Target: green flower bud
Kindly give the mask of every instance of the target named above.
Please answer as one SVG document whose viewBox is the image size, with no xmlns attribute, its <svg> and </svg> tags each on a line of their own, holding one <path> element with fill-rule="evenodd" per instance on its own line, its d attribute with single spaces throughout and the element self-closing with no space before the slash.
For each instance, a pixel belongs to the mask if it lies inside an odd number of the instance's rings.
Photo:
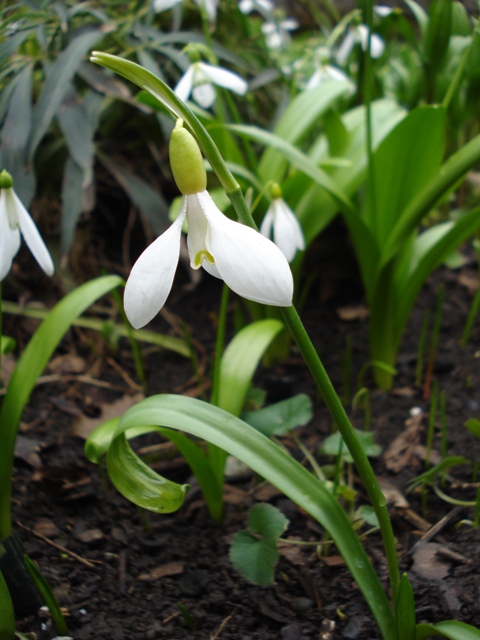
<svg viewBox="0 0 480 640">
<path fill-rule="evenodd" d="M 0 174 L 0 189 L 8 189 L 13 187 L 13 179 L 11 175 L 5 170 L 3 170 Z"/>
<path fill-rule="evenodd" d="M 282 196 L 282 192 L 281 188 L 278 183 L 275 182 L 271 184 L 270 191 L 270 195 L 272 199 L 281 198 Z"/>
<path fill-rule="evenodd" d="M 193 136 L 183 127 L 183 119 L 178 119 L 171 136 L 169 148 L 170 162 L 175 181 L 180 191 L 184 195 L 189 195 L 205 191 L 207 182 L 206 173 L 204 162 L 201 152 L 197 143 Z"/>
</svg>

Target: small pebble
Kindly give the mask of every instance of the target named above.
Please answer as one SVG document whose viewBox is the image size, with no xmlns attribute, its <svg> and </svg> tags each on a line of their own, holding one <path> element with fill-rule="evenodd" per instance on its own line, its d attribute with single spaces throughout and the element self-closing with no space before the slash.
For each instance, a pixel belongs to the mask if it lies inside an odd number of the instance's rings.
<svg viewBox="0 0 480 640">
<path fill-rule="evenodd" d="M 313 601 L 308 598 L 304 597 L 299 597 L 293 599 L 291 603 L 291 608 L 297 613 L 301 613 L 307 611 L 313 607 Z"/>
</svg>

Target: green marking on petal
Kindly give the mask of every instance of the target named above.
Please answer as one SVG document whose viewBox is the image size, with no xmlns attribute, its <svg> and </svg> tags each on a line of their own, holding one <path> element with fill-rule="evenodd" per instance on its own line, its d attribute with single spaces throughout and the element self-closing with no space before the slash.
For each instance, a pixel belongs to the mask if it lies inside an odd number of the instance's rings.
<svg viewBox="0 0 480 640">
<path fill-rule="evenodd" d="M 195 257 L 194 264 L 196 268 L 197 268 L 201 267 L 203 259 L 205 259 L 211 264 L 215 264 L 215 262 L 213 256 L 207 251 L 201 250 L 203 251 L 198 252 L 196 256 Z"/>
</svg>

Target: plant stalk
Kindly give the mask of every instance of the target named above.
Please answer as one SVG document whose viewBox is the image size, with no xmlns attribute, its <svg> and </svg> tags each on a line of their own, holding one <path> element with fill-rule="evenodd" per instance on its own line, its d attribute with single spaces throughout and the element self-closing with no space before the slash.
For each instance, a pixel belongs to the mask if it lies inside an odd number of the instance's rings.
<svg viewBox="0 0 480 640">
<path fill-rule="evenodd" d="M 386 504 L 386 500 L 379 486 L 377 479 L 368 459 L 358 440 L 354 430 L 342 404 L 336 393 L 334 388 L 294 306 L 282 309 L 284 320 L 297 344 L 332 416 L 351 454 L 377 516 L 387 559 L 392 600 L 396 603 L 399 586 L 399 576 L 398 561 L 392 527 Z"/>
</svg>

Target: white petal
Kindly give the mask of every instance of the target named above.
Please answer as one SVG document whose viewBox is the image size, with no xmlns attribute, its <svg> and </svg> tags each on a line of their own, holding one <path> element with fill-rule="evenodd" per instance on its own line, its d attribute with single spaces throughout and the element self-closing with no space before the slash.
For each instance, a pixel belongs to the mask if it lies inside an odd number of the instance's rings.
<svg viewBox="0 0 480 640">
<path fill-rule="evenodd" d="M 264 35 L 267 36 L 278 31 L 276 23 L 272 22 L 266 22 L 261 25 L 261 29 Z"/>
<path fill-rule="evenodd" d="M 181 100 L 185 102 L 189 97 L 192 91 L 195 68 L 192 64 L 187 70 L 175 87 L 174 92 Z"/>
<path fill-rule="evenodd" d="M 316 70 L 307 83 L 305 88 L 308 90 L 316 88 L 319 84 L 325 80 L 325 70 L 322 68 Z"/>
<path fill-rule="evenodd" d="M 125 288 L 124 299 L 124 306 L 126 315 L 133 327 L 137 329 L 143 327 L 154 318 L 163 306 L 171 290 L 179 258 L 181 231 L 186 211 L 186 199 L 184 198 L 182 209 L 175 222 L 143 252 L 134 265 L 132 269 Z"/>
<path fill-rule="evenodd" d="M 373 8 L 373 9 L 375 13 L 381 17 L 385 17 L 389 15 L 393 12 L 393 8 L 388 6 L 382 5 L 378 5 Z"/>
<path fill-rule="evenodd" d="M 244 95 L 247 91 L 248 85 L 246 81 L 236 74 L 226 69 L 201 62 L 198 63 L 201 70 L 211 81 L 217 85 L 231 90 L 240 95 Z"/>
<path fill-rule="evenodd" d="M 230 220 L 219 211 L 207 192 L 197 194 L 201 206 L 209 224 L 207 235 L 207 247 L 215 260 L 215 265 L 224 282 L 237 294 L 255 302 L 283 307 L 292 305 L 293 287 L 293 278 L 288 263 L 280 250 L 269 240 L 253 229 Z"/>
<path fill-rule="evenodd" d="M 260 233 L 269 239 L 272 239 L 272 232 L 274 219 L 273 214 L 272 206 L 270 205 L 265 215 L 260 228 Z"/>
<path fill-rule="evenodd" d="M 305 244 L 302 229 L 294 213 L 282 198 L 275 198 L 272 203 L 272 208 L 274 220 L 274 242 L 279 248 L 285 256 L 288 262 L 292 261 L 297 251 L 305 249 Z"/>
<path fill-rule="evenodd" d="M 188 230 L 187 243 L 190 260 L 190 264 L 193 269 L 199 269 L 202 265 L 203 260 L 209 257 L 205 255 L 208 251 L 206 244 L 206 240 L 208 223 L 200 204 L 198 194 L 184 196 L 186 203 L 186 211 L 188 226 Z M 213 262 L 213 258 L 208 261 Z"/>
<path fill-rule="evenodd" d="M 372 34 L 371 43 L 371 57 L 374 59 L 381 57 L 385 49 L 385 45 L 382 38 L 376 34 Z"/>
<path fill-rule="evenodd" d="M 20 246 L 20 233 L 18 229 L 11 229 L 8 220 L 5 198 L 5 189 L 0 190 L 0 283 L 10 271 L 13 259 L 17 252 Z"/>
<path fill-rule="evenodd" d="M 279 31 L 275 31 L 270 34 L 266 35 L 266 44 L 269 49 L 277 49 L 281 47 L 284 43 L 284 39 Z"/>
<path fill-rule="evenodd" d="M 21 233 L 26 243 L 32 254 L 42 269 L 47 275 L 52 276 L 54 272 L 54 265 L 49 252 L 33 220 L 21 201 L 12 189 L 5 189 L 5 195 L 7 204 L 15 207 L 17 218 Z"/>
<path fill-rule="evenodd" d="M 209 109 L 214 104 L 216 97 L 216 92 L 212 84 L 208 81 L 194 86 L 192 94 L 194 100 L 198 105 L 204 109 Z"/>
<path fill-rule="evenodd" d="M 296 30 L 299 26 L 299 24 L 297 20 L 293 18 L 288 18 L 284 20 L 280 23 L 281 30 L 282 29 L 289 31 Z"/>
<path fill-rule="evenodd" d="M 240 11 L 245 14 L 249 14 L 254 8 L 254 5 L 253 0 L 241 0 L 238 6 Z"/>
<path fill-rule="evenodd" d="M 153 4 L 153 8 L 156 13 L 159 13 L 167 10 L 170 9 L 181 2 L 183 0 L 154 0 Z"/>
<path fill-rule="evenodd" d="M 330 79 L 340 81 L 350 81 L 347 75 L 340 70 L 335 67 L 331 65 L 326 65 L 325 69 L 326 73 Z"/>
<path fill-rule="evenodd" d="M 355 44 L 356 40 L 356 36 L 355 31 L 351 29 L 343 41 L 338 50 L 336 58 L 339 64 L 343 65 L 348 58 Z"/>
<path fill-rule="evenodd" d="M 218 2 L 218 0 L 195 0 L 199 6 L 202 2 L 204 5 L 206 14 L 208 19 L 210 23 L 214 23 L 216 21 Z"/>
</svg>

